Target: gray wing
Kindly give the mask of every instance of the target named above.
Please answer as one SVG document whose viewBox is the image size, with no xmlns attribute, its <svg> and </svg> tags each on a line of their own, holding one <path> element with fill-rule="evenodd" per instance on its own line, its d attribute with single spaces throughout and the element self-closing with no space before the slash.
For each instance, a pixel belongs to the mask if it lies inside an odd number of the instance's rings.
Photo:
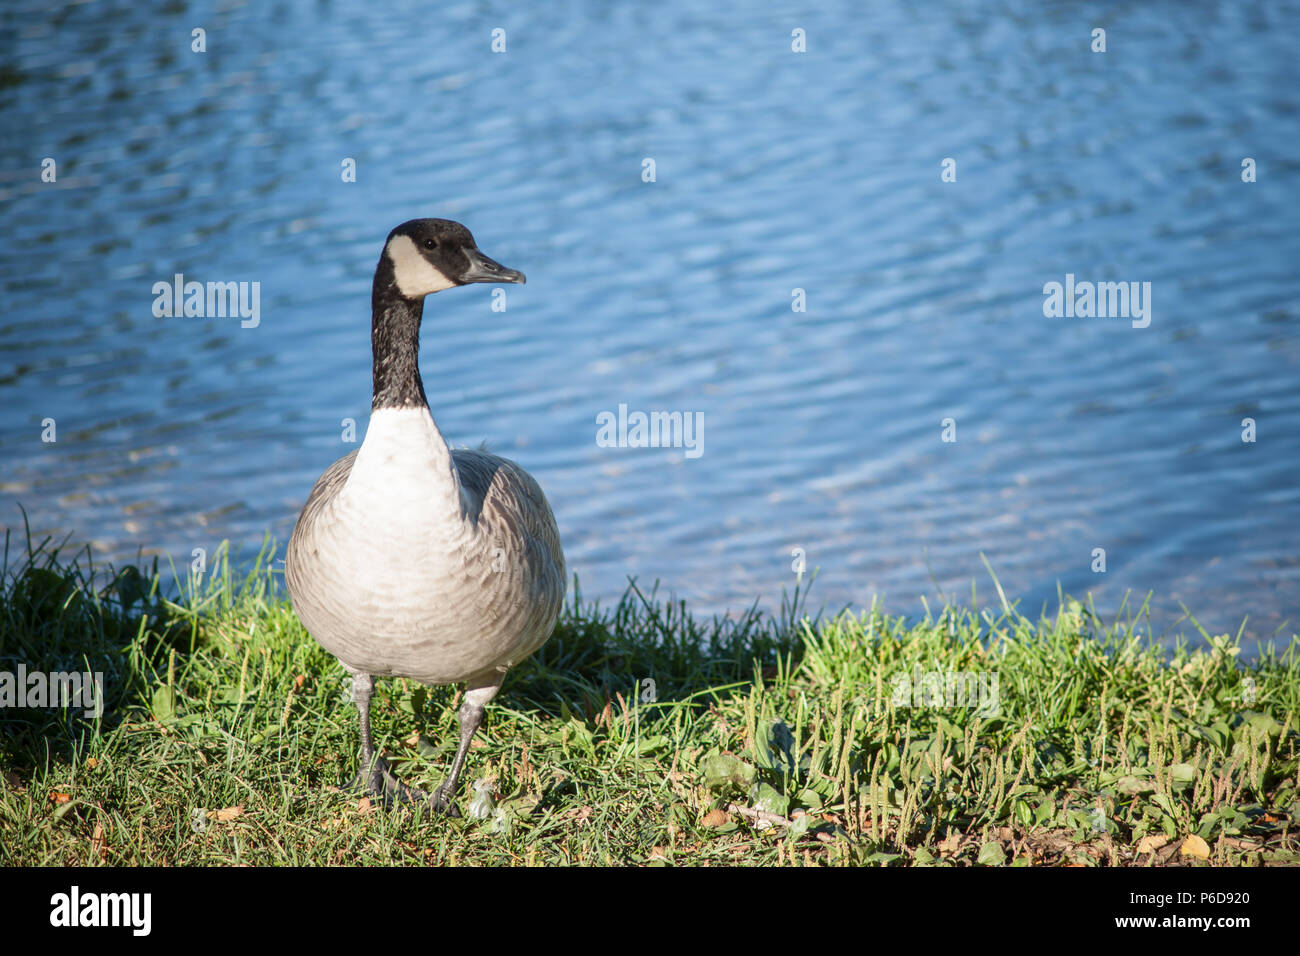
<svg viewBox="0 0 1300 956">
<path fill-rule="evenodd" d="M 311 519 L 324 505 L 330 499 L 340 491 L 347 481 L 359 450 L 357 449 L 333 463 L 318 479 L 310 494 L 299 519 L 299 525 L 312 523 Z"/>
<path fill-rule="evenodd" d="M 528 552 L 529 562 L 544 580 L 548 590 L 557 588 L 562 602 L 566 579 L 565 561 L 554 516 L 541 488 L 525 470 L 514 462 L 484 451 L 461 448 L 453 450 L 453 458 L 468 507 L 468 517 L 485 532 L 499 537 L 505 542 L 521 542 Z"/>
<path fill-rule="evenodd" d="M 333 463 L 317 480 L 300 514 L 290 538 L 286 556 L 286 579 L 292 594 L 297 583 L 297 555 L 305 543 L 305 538 L 315 524 L 320 511 L 345 485 L 359 450 L 357 449 Z"/>
</svg>

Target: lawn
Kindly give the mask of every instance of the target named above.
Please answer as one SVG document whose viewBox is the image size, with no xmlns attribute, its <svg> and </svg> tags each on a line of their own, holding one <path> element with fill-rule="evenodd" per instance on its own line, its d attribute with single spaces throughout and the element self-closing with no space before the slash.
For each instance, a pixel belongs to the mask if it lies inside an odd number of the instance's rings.
<svg viewBox="0 0 1300 956">
<path fill-rule="evenodd" d="M 1168 653 L 1139 638 L 1140 608 L 1109 624 L 1068 596 L 1054 615 L 1029 620 L 995 588 L 993 607 L 949 606 L 908 621 L 880 610 L 809 617 L 797 590 L 780 614 L 705 621 L 635 584 L 613 608 L 572 599 L 548 645 L 510 674 L 470 752 L 456 820 L 409 808 L 386 810 L 338 787 L 357 770 L 358 729 L 341 666 L 306 634 L 288 604 L 268 548 L 249 572 L 237 573 L 224 552 L 176 593 L 162 594 L 156 571 L 91 569 L 84 555 L 65 558 L 49 544 L 7 539 L 0 596 L 0 673 L 92 671 L 103 674 L 103 715 L 77 707 L 6 706 L 0 712 L 0 864 L 15 865 L 972 865 L 1259 865 L 1300 863 L 1300 640 L 1242 661 L 1239 636 L 1209 635 L 1187 621 L 1188 638 Z M 372 710 L 376 739 L 402 780 L 431 791 L 455 752 L 458 688 L 379 680 Z"/>
</svg>

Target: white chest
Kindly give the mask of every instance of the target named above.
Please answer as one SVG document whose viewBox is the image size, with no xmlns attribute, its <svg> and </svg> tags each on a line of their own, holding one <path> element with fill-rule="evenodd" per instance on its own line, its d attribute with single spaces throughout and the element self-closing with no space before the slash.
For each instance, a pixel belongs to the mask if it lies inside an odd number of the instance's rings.
<svg viewBox="0 0 1300 956">
<path fill-rule="evenodd" d="M 347 481 L 333 503 L 333 517 L 340 548 L 352 554 L 363 567 L 355 569 L 367 577 L 375 571 L 404 578 L 406 572 L 429 573 L 442 565 L 447 555 L 463 543 L 469 528 L 462 516 L 459 487 L 449 449 L 426 408 L 381 409 L 372 414 L 367 433 Z"/>
</svg>

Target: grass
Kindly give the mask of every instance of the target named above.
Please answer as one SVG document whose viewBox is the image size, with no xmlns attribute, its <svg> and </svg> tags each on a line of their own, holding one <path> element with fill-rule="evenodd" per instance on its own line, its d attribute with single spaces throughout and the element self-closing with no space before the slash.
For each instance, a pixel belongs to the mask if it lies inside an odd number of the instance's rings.
<svg viewBox="0 0 1300 956">
<path fill-rule="evenodd" d="M 1066 597 L 1056 617 L 1030 621 L 1001 599 L 999 613 L 950 606 L 911 623 L 873 610 L 816 621 L 797 615 L 798 594 L 780 615 L 705 622 L 635 586 L 611 609 L 574 600 L 544 649 L 514 671 L 490 709 L 467 766 L 459 805 L 485 813 L 452 821 L 410 809 L 386 812 L 336 788 L 357 769 L 358 729 L 340 665 L 306 634 L 283 597 L 265 552 L 250 575 L 237 575 L 225 555 L 171 598 L 160 593 L 158 576 L 131 567 L 106 575 L 30 540 L 16 559 L 7 538 L 0 595 L 0 671 L 98 671 L 104 674 L 106 709 L 97 719 L 76 708 L 0 709 L 0 865 L 315 865 L 508 864 L 663 865 L 1262 865 L 1300 863 L 1300 641 L 1243 664 L 1236 639 L 1204 634 L 1166 654 L 1136 636 L 1136 620 L 1104 626 L 1090 609 Z M 401 778 L 429 790 L 438 784 L 454 752 L 457 689 L 379 681 L 373 709 L 376 735 Z"/>
</svg>

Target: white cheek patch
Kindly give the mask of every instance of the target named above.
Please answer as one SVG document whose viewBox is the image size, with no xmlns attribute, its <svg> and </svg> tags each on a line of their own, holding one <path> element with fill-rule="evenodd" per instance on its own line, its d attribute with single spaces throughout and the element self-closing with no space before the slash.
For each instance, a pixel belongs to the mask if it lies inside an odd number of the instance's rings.
<svg viewBox="0 0 1300 956">
<path fill-rule="evenodd" d="M 386 253 L 393 265 L 398 289 L 404 297 L 415 298 L 450 288 L 455 284 L 423 257 L 410 237 L 400 235 L 393 238 L 388 244 Z"/>
</svg>

